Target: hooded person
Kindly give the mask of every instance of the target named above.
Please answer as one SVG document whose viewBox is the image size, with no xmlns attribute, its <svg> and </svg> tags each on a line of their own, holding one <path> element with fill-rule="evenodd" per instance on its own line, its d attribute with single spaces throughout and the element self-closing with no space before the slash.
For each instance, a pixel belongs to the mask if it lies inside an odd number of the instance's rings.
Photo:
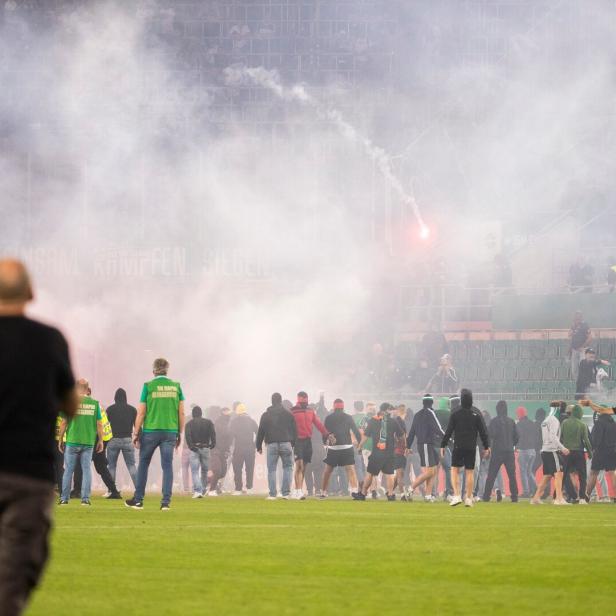
<svg viewBox="0 0 616 616">
<path fill-rule="evenodd" d="M 247 413 L 246 405 L 242 403 L 237 403 L 235 410 L 235 415 L 232 419 L 229 426 L 229 435 L 233 448 L 232 463 L 234 475 L 235 490 L 233 495 L 239 495 L 252 492 L 253 486 L 255 459 L 255 436 L 258 430 L 258 424 Z M 245 468 L 246 483 L 244 490 L 242 473 Z"/>
<path fill-rule="evenodd" d="M 424 501 L 429 502 L 435 502 L 432 493 L 432 485 L 437 476 L 440 459 L 438 445 L 443 437 L 444 433 L 433 409 L 433 396 L 427 392 L 422 398 L 422 408 L 415 414 L 407 436 L 406 445 L 410 454 L 413 450 L 413 443 L 416 438 L 422 472 L 411 485 L 407 499 L 412 498 L 413 492 L 425 482 Z"/>
<path fill-rule="evenodd" d="M 358 447 L 360 451 L 368 438 L 372 438 L 373 448 L 368 461 L 367 470 L 364 482 L 359 491 L 352 494 L 354 500 L 365 500 L 367 492 L 370 488 L 375 477 L 381 473 L 386 476 L 387 498 L 391 501 L 395 501 L 394 484 L 395 440 L 404 436 L 404 431 L 399 422 L 390 415 L 394 407 L 385 401 L 380 407 L 378 414 L 371 418 L 368 422 L 360 443 Z"/>
<path fill-rule="evenodd" d="M 231 445 L 231 438 L 229 430 L 232 413 L 232 409 L 228 407 L 223 407 L 218 416 L 214 421 L 216 436 L 216 446 L 210 450 L 210 467 L 211 475 L 208 496 L 214 497 L 222 493 L 220 485 L 221 481 L 225 478 L 228 468 L 228 461 Z"/>
<path fill-rule="evenodd" d="M 136 408 L 128 403 L 126 391 L 122 388 L 118 388 L 115 393 L 114 403 L 107 408 L 107 415 L 113 436 L 108 442 L 106 452 L 109 472 L 114 482 L 116 481 L 117 463 L 121 453 L 134 486 L 136 486 L 137 476 L 137 471 L 134 445 L 132 443 L 132 435 L 137 413 Z"/>
<path fill-rule="evenodd" d="M 216 446 L 216 433 L 214 424 L 209 418 L 203 418 L 202 408 L 196 405 L 192 409 L 191 414 L 192 418 L 185 425 L 185 441 L 188 454 L 188 462 L 192 478 L 193 492 L 193 498 L 203 498 L 208 482 L 209 463 L 211 450 Z"/>
<path fill-rule="evenodd" d="M 268 493 L 267 500 L 275 500 L 278 494 L 277 489 L 276 474 L 278 462 L 281 459 L 283 471 L 281 493 L 283 499 L 288 499 L 290 495 L 291 480 L 293 467 L 293 448 L 297 435 L 296 424 L 292 414 L 284 407 L 281 395 L 277 392 L 271 395 L 272 404 L 261 416 L 255 444 L 256 450 L 261 455 L 264 442 L 267 449 Z"/>
<path fill-rule="evenodd" d="M 566 407 L 566 418 L 561 425 L 561 440 L 563 444 L 569 451 L 569 455 L 565 458 L 563 474 L 563 485 L 569 502 L 587 504 L 586 498 L 586 485 L 587 479 L 585 449 L 592 459 L 592 449 L 589 432 L 586 424 L 582 421 L 583 413 L 582 407 L 577 404 L 571 404 Z M 579 491 L 571 480 L 571 473 L 578 475 L 579 485 Z"/>
<path fill-rule="evenodd" d="M 594 490 L 600 472 L 604 471 L 606 476 L 611 476 L 612 485 L 616 485 L 616 423 L 614 419 L 616 408 L 612 407 L 605 407 L 596 404 L 589 400 L 584 402 L 584 406 L 590 406 L 595 413 L 594 416 L 595 420 L 591 435 L 591 441 L 593 449 L 593 458 L 591 462 L 591 470 L 587 490 L 587 500 L 589 500 Z"/>
<path fill-rule="evenodd" d="M 292 497 L 298 500 L 305 500 L 305 495 L 303 491 L 304 478 L 306 465 L 310 463 L 312 459 L 312 445 L 311 438 L 314 426 L 324 437 L 329 439 L 329 444 L 335 444 L 329 433 L 319 418 L 315 410 L 309 407 L 309 402 L 307 393 L 301 390 L 297 395 L 297 404 L 290 410 L 296 422 L 297 436 L 294 452 L 295 462 L 295 488 Z"/>
<path fill-rule="evenodd" d="M 465 480 L 466 494 L 464 502 L 467 507 L 473 507 L 472 493 L 474 482 L 474 472 L 476 457 L 477 438 L 480 438 L 484 448 L 484 457 L 490 457 L 490 441 L 486 426 L 481 413 L 473 404 L 473 398 L 472 391 L 468 389 L 461 389 L 460 406 L 451 415 L 448 425 L 441 443 L 441 456 L 453 436 L 454 446 L 452 453 L 452 479 L 454 495 L 450 502 L 450 506 L 458 506 L 462 501 L 460 494 L 460 468 L 465 467 Z"/>
<path fill-rule="evenodd" d="M 537 436 L 536 425 L 529 419 L 526 407 L 521 406 L 516 409 L 518 440 L 518 461 L 522 486 L 522 497 L 527 498 L 536 491 L 536 484 L 533 467 L 536 455 L 536 451 L 539 445 Z"/>
<path fill-rule="evenodd" d="M 497 402 L 496 409 L 497 416 L 492 420 L 488 428 L 488 433 L 492 444 L 490 462 L 483 497 L 484 502 L 489 502 L 493 486 L 500 469 L 504 464 L 508 477 L 512 503 L 518 501 L 518 493 L 514 449 L 518 442 L 519 438 L 515 422 L 508 415 L 508 407 L 506 401 L 502 400 Z"/>
<path fill-rule="evenodd" d="M 532 505 L 542 504 L 541 498 L 550 481 L 554 479 L 556 498 L 553 504 L 558 505 L 564 505 L 569 504 L 563 497 L 562 485 L 563 475 L 563 456 L 569 455 L 569 451 L 560 440 L 561 430 L 560 418 L 561 410 L 561 401 L 551 402 L 549 415 L 545 418 L 541 425 L 542 437 L 541 455 L 543 467 L 543 478 L 538 486 L 534 496 L 530 501 Z"/>
</svg>

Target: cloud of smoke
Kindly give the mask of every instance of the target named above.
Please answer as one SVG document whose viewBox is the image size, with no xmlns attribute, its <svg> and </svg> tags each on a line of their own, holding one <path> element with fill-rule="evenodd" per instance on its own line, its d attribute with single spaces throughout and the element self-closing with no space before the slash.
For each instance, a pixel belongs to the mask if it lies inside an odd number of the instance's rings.
<svg viewBox="0 0 616 616">
<path fill-rule="evenodd" d="M 422 288 L 436 282 L 427 259 L 446 258 L 448 279 L 463 284 L 475 264 L 488 261 L 503 246 L 522 246 L 562 211 L 610 200 L 614 191 L 613 92 L 613 3 L 556 3 L 542 20 L 540 8 L 518 4 L 509 16 L 490 15 L 486 4 L 441 0 L 428 3 L 387 2 L 398 17 L 395 29 L 377 5 L 365 19 L 371 40 L 352 42 L 350 33 L 331 35 L 344 49 L 360 47 L 356 85 L 328 89 L 317 96 L 315 86 L 293 85 L 304 77 L 239 65 L 234 53 L 191 34 L 196 23 L 223 23 L 215 1 L 181 7 L 200 13 L 183 21 L 168 14 L 172 3 L 49 3 L 63 8 L 48 21 L 5 5 L 0 34 L 0 249 L 23 255 L 34 272 L 38 295 L 35 314 L 62 325 L 74 344 L 79 372 L 88 375 L 101 398 L 109 400 L 118 384 L 136 396 L 155 355 L 169 356 L 173 374 L 184 381 L 189 399 L 203 405 L 243 398 L 261 408 L 274 390 L 344 391 L 348 366 L 361 360 L 369 343 L 392 334 L 399 284 L 418 281 Z M 570 259 L 577 248 L 576 226 L 570 223 L 545 252 L 524 248 L 514 266 L 514 279 L 522 285 L 537 281 L 553 258 Z M 410 235 L 414 219 L 436 231 L 425 246 Z M 277 101 L 264 100 L 257 84 L 274 93 Z M 392 57 L 391 70 L 369 62 Z M 371 387 L 369 379 L 357 379 L 358 387 Z"/>
<path fill-rule="evenodd" d="M 398 177 L 394 173 L 390 159 L 385 150 L 375 145 L 370 139 L 363 135 L 350 123 L 346 120 L 338 109 L 328 107 L 307 93 L 304 85 L 298 84 L 288 87 L 284 86 L 281 82 L 279 73 L 275 70 L 268 70 L 263 67 L 235 66 L 227 67 L 224 71 L 226 83 L 230 85 L 237 85 L 249 80 L 272 91 L 281 99 L 287 101 L 296 101 L 314 108 L 318 114 L 328 119 L 345 139 L 361 147 L 365 153 L 377 166 L 381 174 L 387 181 L 400 200 L 410 207 L 424 235 L 427 229 L 422 217 L 419 207 L 413 196 L 406 191 Z"/>
</svg>

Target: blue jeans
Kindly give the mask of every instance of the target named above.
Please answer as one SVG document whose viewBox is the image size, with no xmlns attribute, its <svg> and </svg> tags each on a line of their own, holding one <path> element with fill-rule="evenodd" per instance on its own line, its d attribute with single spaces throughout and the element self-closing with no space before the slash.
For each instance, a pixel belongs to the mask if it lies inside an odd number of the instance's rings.
<svg viewBox="0 0 616 616">
<path fill-rule="evenodd" d="M 89 500 L 91 491 L 91 464 L 93 452 L 93 446 L 82 446 L 66 445 L 64 453 L 64 471 L 62 483 L 62 489 L 61 500 L 65 501 L 69 501 L 73 475 L 78 457 L 80 460 L 82 472 L 81 501 Z"/>
<path fill-rule="evenodd" d="M 147 481 L 149 466 L 153 455 L 156 449 L 160 447 L 160 452 L 162 472 L 162 499 L 161 504 L 168 505 L 171 499 L 173 483 L 173 455 L 177 440 L 177 434 L 169 432 L 145 432 L 141 434 L 139 457 L 139 464 L 137 474 L 137 483 L 134 497 L 136 501 L 142 502 L 144 498 Z"/>
<path fill-rule="evenodd" d="M 444 456 L 441 460 L 441 467 L 443 468 L 445 477 L 445 491 L 446 495 L 453 495 L 453 488 L 451 478 L 451 465 L 452 457 L 451 450 L 446 446 Z"/>
<path fill-rule="evenodd" d="M 293 467 L 293 450 L 290 442 L 282 442 L 280 443 L 269 443 L 267 446 L 267 459 L 268 479 L 269 495 L 273 497 L 277 496 L 276 475 L 276 471 L 279 457 L 282 461 L 283 474 L 281 491 L 283 496 L 290 495 L 290 489 Z"/>
<path fill-rule="evenodd" d="M 207 479 L 208 473 L 210 449 L 206 447 L 198 448 L 194 451 L 190 449 L 190 455 L 189 457 L 192 476 L 193 488 L 194 493 L 204 494 L 205 488 L 203 487 L 208 485 Z"/>
<path fill-rule="evenodd" d="M 533 471 L 533 467 L 536 455 L 536 451 L 533 449 L 524 449 L 518 451 L 518 461 L 520 469 L 520 473 L 523 493 L 530 496 L 533 496 L 537 488 Z"/>
<path fill-rule="evenodd" d="M 135 487 L 137 483 L 137 470 L 135 460 L 135 450 L 130 437 L 122 438 L 113 437 L 108 443 L 106 451 L 109 471 L 115 484 L 117 463 L 119 458 L 121 452 L 132 481 Z"/>
</svg>

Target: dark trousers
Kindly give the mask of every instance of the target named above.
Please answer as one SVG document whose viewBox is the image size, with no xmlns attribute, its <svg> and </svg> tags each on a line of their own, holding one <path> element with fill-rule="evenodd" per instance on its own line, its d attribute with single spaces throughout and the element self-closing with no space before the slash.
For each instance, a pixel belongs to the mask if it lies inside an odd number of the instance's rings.
<svg viewBox="0 0 616 616">
<path fill-rule="evenodd" d="M 0 615 L 5 616 L 17 616 L 23 612 L 30 594 L 38 583 L 48 557 L 48 537 L 51 526 L 51 516 L 54 500 L 53 484 L 23 476 L 1 473 L 0 478 Z"/>
<path fill-rule="evenodd" d="M 210 451 L 210 470 L 212 474 L 210 480 L 210 491 L 216 491 L 218 486 L 219 481 L 225 477 L 227 472 L 227 451 L 222 451 L 215 448 Z"/>
<path fill-rule="evenodd" d="M 103 451 L 99 453 L 94 452 L 92 457 L 95 469 L 100 476 L 109 492 L 114 493 L 118 491 L 114 481 L 109 471 L 105 451 L 103 448 Z M 76 465 L 74 473 L 74 482 L 73 489 L 75 493 L 81 493 L 82 477 L 81 465 Z"/>
<path fill-rule="evenodd" d="M 490 460 L 483 498 L 483 500 L 489 500 L 497 475 L 502 465 L 504 465 L 508 476 L 511 494 L 511 498 L 513 501 L 517 500 L 518 494 L 517 482 L 516 478 L 515 457 L 513 451 L 498 451 L 492 451 Z"/>
<path fill-rule="evenodd" d="M 586 471 L 586 459 L 583 451 L 577 450 L 571 450 L 568 456 L 564 456 L 564 468 L 563 485 L 569 498 L 577 500 L 584 497 L 586 493 L 586 482 L 587 478 Z M 572 472 L 577 473 L 579 478 L 579 495 L 572 481 L 570 476 Z"/>
<path fill-rule="evenodd" d="M 235 489 L 237 491 L 241 491 L 243 487 L 242 478 L 242 471 L 245 466 L 246 480 L 246 487 L 249 491 L 253 486 L 253 482 L 256 450 L 253 446 L 250 450 L 246 450 L 242 449 L 233 451 L 232 463 L 234 475 Z"/>
<path fill-rule="evenodd" d="M 305 479 L 307 490 L 309 495 L 315 494 L 321 489 L 324 469 L 326 467 L 320 458 L 315 460 L 313 455 L 313 461 L 307 466 L 305 474 Z"/>
<path fill-rule="evenodd" d="M 64 471 L 64 454 L 60 452 L 57 446 L 57 440 L 56 445 L 54 449 L 54 465 L 55 479 L 58 491 L 60 494 L 62 491 L 62 483 Z"/>
</svg>

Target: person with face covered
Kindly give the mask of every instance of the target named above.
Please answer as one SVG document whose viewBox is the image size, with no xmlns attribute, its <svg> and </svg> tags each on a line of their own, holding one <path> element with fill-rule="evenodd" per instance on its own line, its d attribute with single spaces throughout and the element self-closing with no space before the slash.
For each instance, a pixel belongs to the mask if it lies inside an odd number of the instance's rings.
<svg viewBox="0 0 616 616">
<path fill-rule="evenodd" d="M 441 443 L 441 457 L 452 436 L 454 440 L 454 448 L 452 454 L 452 480 L 454 495 L 450 502 L 450 506 L 456 506 L 462 503 L 460 488 L 460 469 L 465 468 L 465 482 L 466 494 L 464 502 L 466 507 L 473 507 L 472 493 L 473 489 L 476 456 L 477 438 L 480 438 L 484 448 L 484 456 L 488 457 L 490 453 L 490 442 L 486 426 L 480 411 L 473 406 L 473 396 L 470 389 L 461 389 L 460 406 L 452 413 L 445 433 Z"/>
<path fill-rule="evenodd" d="M 493 486 L 500 469 L 504 465 L 508 476 L 512 502 L 518 502 L 518 491 L 516 473 L 514 449 L 518 442 L 519 438 L 515 422 L 507 416 L 508 407 L 504 400 L 497 401 L 496 410 L 497 416 L 490 422 L 488 433 L 492 444 L 490 462 L 483 497 L 484 502 L 489 502 Z"/>
<path fill-rule="evenodd" d="M 352 494 L 353 500 L 365 500 L 366 495 L 372 484 L 373 480 L 381 473 L 386 477 L 387 495 L 388 501 L 394 501 L 396 496 L 393 492 L 394 482 L 394 451 L 396 438 L 404 437 L 404 431 L 400 424 L 390 414 L 394 407 L 385 401 L 380 407 L 379 413 L 369 420 L 359 445 L 360 450 L 368 438 L 373 438 L 373 449 L 368 461 L 367 470 L 363 485 L 358 492 Z"/>
<path fill-rule="evenodd" d="M 308 396 L 306 392 L 300 391 L 297 396 L 297 404 L 290 410 L 296 422 L 297 436 L 294 452 L 295 462 L 295 488 L 292 497 L 298 500 L 305 500 L 305 495 L 303 491 L 304 478 L 306 466 L 312 461 L 312 447 L 311 438 L 313 430 L 313 425 L 325 437 L 329 439 L 329 444 L 335 444 L 334 439 L 329 438 L 330 434 L 322 423 L 313 409 L 309 408 L 308 401 Z"/>
</svg>

